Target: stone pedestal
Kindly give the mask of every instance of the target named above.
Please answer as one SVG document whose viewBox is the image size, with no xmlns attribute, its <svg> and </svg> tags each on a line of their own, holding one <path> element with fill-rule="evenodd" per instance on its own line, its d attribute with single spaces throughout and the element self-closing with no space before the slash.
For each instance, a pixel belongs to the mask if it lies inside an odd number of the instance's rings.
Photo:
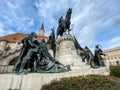
<svg viewBox="0 0 120 90">
<path fill-rule="evenodd" d="M 39 90 L 41 89 L 43 85 L 47 84 L 54 80 L 61 80 L 59 79 L 69 77 L 82 76 L 94 74 L 99 75 L 109 75 L 109 69 L 108 67 L 104 67 L 96 69 L 91 68 L 90 66 L 83 62 L 82 61 L 81 57 L 77 54 L 74 44 L 74 38 L 70 35 L 65 35 L 63 36 L 57 40 L 56 45 L 57 45 L 56 52 L 56 60 L 60 61 L 62 64 L 66 65 L 70 64 L 71 66 L 72 71 L 61 73 L 30 73 L 26 75 L 17 75 L 13 73 L 9 73 L 13 71 L 12 70 L 13 66 L 7 66 L 7 65 L 2 63 L 0 67 L 0 72 L 3 73 L 7 73 L 5 74 L 0 74 L 0 90 Z M 11 51 L 13 55 L 16 55 L 19 50 L 21 49 L 18 49 L 16 53 L 14 50 L 12 51 Z M 13 56 L 12 55 L 8 56 L 9 59 L 8 59 L 10 62 L 10 57 Z M 7 54 L 9 55 L 9 53 Z"/>
<path fill-rule="evenodd" d="M 90 74 L 94 75 L 92 74 L 97 75 L 109 75 L 109 72 L 107 68 L 106 67 L 97 69 L 79 70 L 73 71 L 61 73 L 45 73 L 47 74 L 39 73 L 30 73 L 26 75 L 17 75 L 13 73 L 9 74 L 0 74 L 0 90 L 39 90 L 41 89 L 43 85 L 48 84 L 52 81 L 54 80 L 58 80 L 58 81 L 62 78 L 74 77 L 79 76 L 92 75 Z"/>
<path fill-rule="evenodd" d="M 82 58 L 78 55 L 74 44 L 74 37 L 70 35 L 63 35 L 63 36 L 59 38 L 56 42 L 56 57 L 55 55 L 56 59 L 57 60 L 63 64 L 64 65 L 71 65 L 72 70 L 77 69 L 89 69 L 90 67 L 91 66 L 87 65 L 83 62 L 82 63 Z"/>
</svg>

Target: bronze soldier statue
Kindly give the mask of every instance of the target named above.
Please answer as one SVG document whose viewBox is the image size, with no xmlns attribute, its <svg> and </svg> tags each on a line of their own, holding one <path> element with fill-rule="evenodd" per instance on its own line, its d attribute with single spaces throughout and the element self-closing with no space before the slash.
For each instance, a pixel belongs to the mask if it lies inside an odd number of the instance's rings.
<svg viewBox="0 0 120 90">
<path fill-rule="evenodd" d="M 95 48 L 95 57 L 94 61 L 96 65 L 100 67 L 105 66 L 103 59 L 101 55 L 104 55 L 105 57 L 105 55 L 99 46 L 100 45 L 96 45 Z"/>
<path fill-rule="evenodd" d="M 84 63 L 86 58 L 87 61 L 87 65 L 88 64 L 92 67 L 94 67 L 94 55 L 93 54 L 87 46 L 85 46 L 84 50 L 84 54 L 82 58 Z"/>
<path fill-rule="evenodd" d="M 49 49 L 53 49 L 52 50 L 54 54 L 55 57 L 55 46 L 56 48 L 55 39 L 55 35 L 54 28 L 50 30 L 52 30 L 52 31 L 49 37 L 49 41 L 48 39 L 47 44 L 49 45 Z"/>
<path fill-rule="evenodd" d="M 70 71 L 70 67 L 69 65 L 65 66 L 58 61 L 53 58 L 49 53 L 47 47 L 47 45 L 44 39 L 42 40 L 40 41 L 42 42 L 38 42 L 36 38 L 37 38 L 37 34 L 33 32 L 27 37 L 25 37 L 22 41 L 23 45 L 19 58 L 18 57 L 16 64 L 15 62 L 14 71 L 16 71 L 19 73 L 17 74 L 24 75 L 28 73 L 26 72 L 25 71 L 26 68 L 27 72 L 30 67 L 31 72 L 46 73 L 52 73 L 63 72 Z"/>
<path fill-rule="evenodd" d="M 25 74 L 27 73 L 23 70 L 25 69 L 29 68 L 28 67 L 32 69 L 34 67 L 29 65 L 33 65 L 34 63 L 34 61 L 31 61 L 31 58 L 36 55 L 37 55 L 38 50 L 37 52 L 38 48 L 37 35 L 35 32 L 33 32 L 29 35 L 27 36 L 29 37 L 25 37 L 22 41 L 23 46 L 19 57 L 16 63 L 15 62 L 14 70 L 18 72 L 20 73 L 18 74 Z"/>
</svg>

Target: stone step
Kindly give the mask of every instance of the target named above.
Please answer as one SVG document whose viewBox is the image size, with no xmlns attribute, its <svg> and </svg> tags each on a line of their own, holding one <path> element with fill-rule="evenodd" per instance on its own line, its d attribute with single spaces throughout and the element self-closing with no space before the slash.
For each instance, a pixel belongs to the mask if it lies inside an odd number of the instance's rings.
<svg viewBox="0 0 120 90">
<path fill-rule="evenodd" d="M 87 69 L 79 70 L 70 71 L 70 72 L 75 73 L 82 73 L 82 75 L 96 74 L 101 75 L 108 75 L 110 71 L 108 67 L 102 67 L 98 68 L 94 68 L 96 69 L 91 68 Z M 69 72 L 68 71 L 68 73 L 69 73 Z"/>
<path fill-rule="evenodd" d="M 75 66 L 71 66 L 71 70 L 80 70 L 91 69 L 90 65 L 73 65 Z"/>
<path fill-rule="evenodd" d="M 14 72 L 12 71 L 14 66 L 12 65 L 0 65 L 0 74 L 3 73 L 9 73 Z"/>
<path fill-rule="evenodd" d="M 62 78 L 74 77 L 79 76 L 83 76 L 92 74 L 93 76 L 93 74 L 100 75 L 109 75 L 109 69 L 105 67 L 101 67 L 103 68 L 94 69 L 90 68 L 92 69 L 82 70 L 78 70 L 66 72 L 60 73 L 44 73 L 46 74 L 42 73 L 30 73 L 26 75 L 17 75 L 12 73 L 10 74 L 0 74 L 0 90 L 11 90 L 9 89 L 14 90 L 40 90 L 42 86 L 49 83 L 54 80 L 60 80 Z"/>
</svg>

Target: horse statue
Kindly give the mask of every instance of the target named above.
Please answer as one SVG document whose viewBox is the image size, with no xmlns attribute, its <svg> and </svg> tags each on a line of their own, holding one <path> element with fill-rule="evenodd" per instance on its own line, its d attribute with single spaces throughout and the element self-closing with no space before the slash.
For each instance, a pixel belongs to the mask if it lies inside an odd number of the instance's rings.
<svg viewBox="0 0 120 90">
<path fill-rule="evenodd" d="M 62 16 L 61 16 L 58 21 L 59 23 L 57 30 L 57 39 L 59 34 L 61 37 L 65 31 L 66 33 L 68 30 L 68 35 L 70 31 L 70 26 L 71 22 L 70 22 L 72 11 L 73 10 L 69 8 L 66 14 L 66 16 L 64 20 Z"/>
<path fill-rule="evenodd" d="M 70 31 L 70 26 L 71 22 L 70 22 L 72 11 L 72 10 L 73 9 L 69 8 L 66 14 L 65 21 L 65 25 L 66 33 L 68 30 L 68 35 L 69 33 L 71 30 Z"/>
</svg>

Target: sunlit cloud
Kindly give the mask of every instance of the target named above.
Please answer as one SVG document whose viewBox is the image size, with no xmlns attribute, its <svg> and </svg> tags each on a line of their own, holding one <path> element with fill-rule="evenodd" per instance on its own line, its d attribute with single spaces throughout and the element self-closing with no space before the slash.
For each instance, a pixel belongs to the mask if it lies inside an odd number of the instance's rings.
<svg viewBox="0 0 120 90">
<path fill-rule="evenodd" d="M 59 1 L 53 0 L 27 0 L 3 0 L 5 1 L 0 1 L 0 24 L 1 22 L 0 29 L 0 35 L 2 36 L 8 34 L 10 34 L 6 31 L 11 31 L 10 33 L 15 32 L 29 33 L 33 31 L 38 32 L 42 22 L 44 22 L 45 30 L 45 35 L 49 36 L 53 27 L 56 30 L 58 26 L 58 20 L 60 16 L 64 16 L 65 19 L 65 15 L 68 8 L 72 8 L 71 26 L 72 32 L 71 30 L 71 34 L 74 34 L 78 40 L 78 41 L 82 47 L 86 46 L 86 45 L 92 49 L 94 49 L 95 45 L 97 44 L 101 44 L 103 48 L 103 49 L 110 48 L 110 47 L 120 45 L 119 41 L 120 35 L 120 9 L 119 5 L 120 1 L 118 0 L 108 0 L 110 1 L 104 0 L 57 0 Z"/>
</svg>

